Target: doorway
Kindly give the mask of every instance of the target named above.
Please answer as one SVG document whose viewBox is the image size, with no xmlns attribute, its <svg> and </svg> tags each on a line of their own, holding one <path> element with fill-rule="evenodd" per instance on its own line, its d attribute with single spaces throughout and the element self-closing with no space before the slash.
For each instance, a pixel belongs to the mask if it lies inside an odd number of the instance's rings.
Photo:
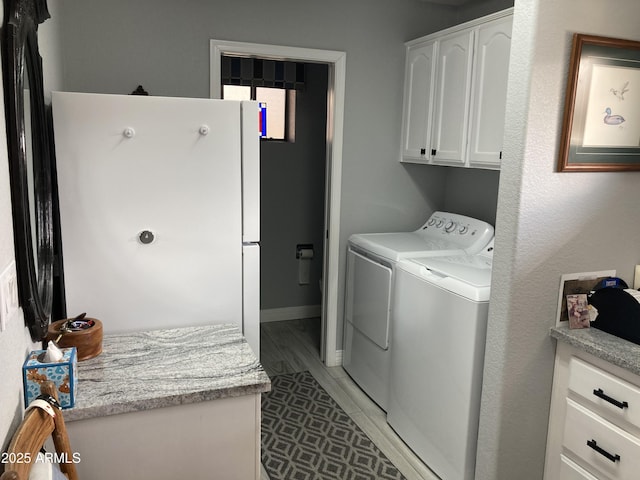
<svg viewBox="0 0 640 480">
<path fill-rule="evenodd" d="M 328 65 L 328 80 L 326 117 L 326 165 L 324 203 L 324 234 L 322 280 L 321 329 L 321 343 L 320 350 L 321 358 L 327 366 L 338 366 L 342 361 L 336 349 L 339 245 L 339 224 L 342 147 L 346 54 L 341 52 L 291 47 L 210 40 L 210 62 L 211 66 L 210 87 L 210 98 L 220 98 L 221 60 L 222 55 L 237 56 L 254 56 L 267 59 L 309 63 L 320 63 Z"/>
</svg>

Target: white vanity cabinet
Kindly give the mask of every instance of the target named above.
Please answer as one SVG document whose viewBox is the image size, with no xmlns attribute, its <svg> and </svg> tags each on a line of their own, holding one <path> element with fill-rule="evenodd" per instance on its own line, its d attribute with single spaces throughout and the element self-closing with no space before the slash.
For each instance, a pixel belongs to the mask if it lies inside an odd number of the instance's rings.
<svg viewBox="0 0 640 480">
<path fill-rule="evenodd" d="M 512 8 L 407 43 L 402 138 L 402 162 L 487 168 L 496 168 L 500 166 L 504 125 L 512 20 Z"/>
<path fill-rule="evenodd" d="M 209 325 L 104 335 L 101 355 L 78 364 L 78 393 L 74 407 L 63 412 L 72 449 L 81 458 L 77 466 L 79 478 L 95 480 L 135 480 L 144 479 L 167 480 L 181 478 L 195 479 L 260 480 L 261 418 L 261 394 L 270 390 L 270 380 L 236 324 L 213 324 Z"/>
<path fill-rule="evenodd" d="M 544 480 L 587 479 L 637 480 L 640 470 L 640 377 L 626 370 L 560 341 L 557 347 L 547 443 Z"/>
</svg>

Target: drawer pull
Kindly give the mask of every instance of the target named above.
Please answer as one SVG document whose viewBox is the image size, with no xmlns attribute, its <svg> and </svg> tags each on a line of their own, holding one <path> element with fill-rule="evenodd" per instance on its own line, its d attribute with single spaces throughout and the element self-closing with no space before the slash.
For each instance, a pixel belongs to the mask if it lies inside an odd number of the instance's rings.
<svg viewBox="0 0 640 480">
<path fill-rule="evenodd" d="M 593 440 L 587 441 L 587 446 L 588 446 L 594 450 L 608 459 L 613 462 L 620 461 L 621 458 L 620 455 L 616 454 L 615 455 L 610 453 L 598 446 L 596 441 L 592 439 Z"/>
<path fill-rule="evenodd" d="M 594 395 L 612 404 L 621 409 L 628 408 L 629 406 L 628 402 L 625 401 L 621 402 L 612 398 L 605 394 L 603 390 L 601 388 L 597 389 L 594 389 L 593 392 Z"/>
</svg>

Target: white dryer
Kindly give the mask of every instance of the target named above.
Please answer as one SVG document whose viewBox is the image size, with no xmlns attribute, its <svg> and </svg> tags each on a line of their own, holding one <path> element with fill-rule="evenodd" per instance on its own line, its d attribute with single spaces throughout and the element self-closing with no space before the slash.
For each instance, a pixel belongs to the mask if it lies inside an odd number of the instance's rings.
<svg viewBox="0 0 640 480">
<path fill-rule="evenodd" d="M 443 212 L 434 212 L 421 228 L 413 232 L 357 234 L 350 236 L 347 255 L 347 275 L 345 301 L 345 325 L 343 367 L 355 381 L 383 410 L 387 411 L 389 392 L 389 373 L 391 330 L 391 314 L 396 262 L 405 258 L 462 254 L 473 254 L 482 250 L 493 238 L 494 228 L 486 222 L 461 215 Z"/>
<path fill-rule="evenodd" d="M 449 480 L 471 480 L 474 476 L 480 403 L 493 253 L 493 240 L 480 254 L 473 256 L 459 256 L 411 259 L 397 263 L 396 298 L 393 311 L 394 333 L 391 345 L 390 394 L 387 421 L 403 440 L 439 477 Z"/>
</svg>

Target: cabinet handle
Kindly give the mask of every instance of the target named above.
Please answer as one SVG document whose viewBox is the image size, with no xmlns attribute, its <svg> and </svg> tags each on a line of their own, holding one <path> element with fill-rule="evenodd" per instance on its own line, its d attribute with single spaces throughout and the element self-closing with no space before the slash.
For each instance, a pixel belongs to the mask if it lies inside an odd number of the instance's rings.
<svg viewBox="0 0 640 480">
<path fill-rule="evenodd" d="M 597 445 L 596 441 L 592 439 L 593 440 L 587 441 L 587 446 L 588 446 L 594 450 L 608 459 L 613 462 L 620 461 L 621 459 L 620 455 L 616 454 L 615 455 L 608 452 Z"/>
<path fill-rule="evenodd" d="M 432 149 L 431 151 L 431 155 L 434 156 L 435 156 L 437 151 L 436 149 Z"/>
<path fill-rule="evenodd" d="M 425 155 L 426 153 L 426 148 L 422 148 L 420 151 L 421 156 L 422 155 Z"/>
<path fill-rule="evenodd" d="M 629 406 L 628 402 L 624 401 L 621 402 L 608 396 L 604 392 L 601 388 L 597 389 L 594 389 L 593 392 L 594 395 L 606 401 L 607 402 L 612 404 L 621 409 L 628 408 Z"/>
<path fill-rule="evenodd" d="M 501 161 L 503 153 L 501 150 L 499 153 L 499 158 Z"/>
</svg>

